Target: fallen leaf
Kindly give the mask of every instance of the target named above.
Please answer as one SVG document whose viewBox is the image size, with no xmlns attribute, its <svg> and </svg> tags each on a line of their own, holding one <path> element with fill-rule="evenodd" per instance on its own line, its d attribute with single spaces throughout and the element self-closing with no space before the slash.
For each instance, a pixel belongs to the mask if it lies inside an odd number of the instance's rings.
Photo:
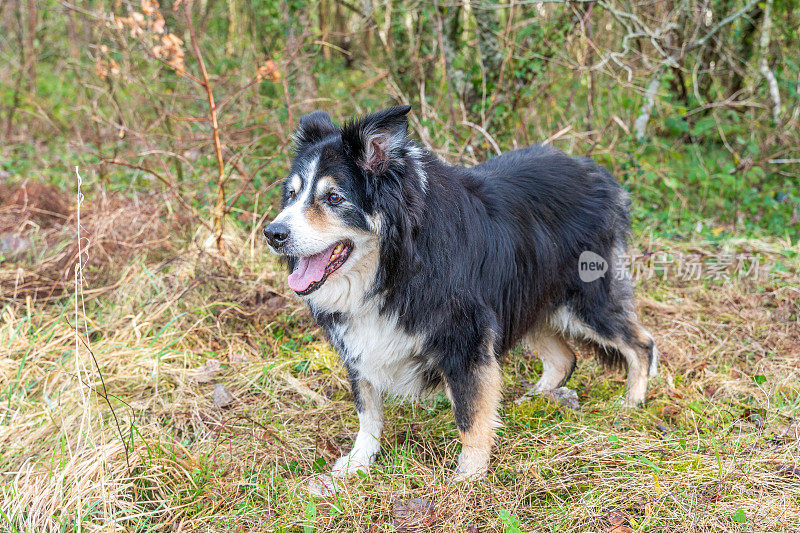
<svg viewBox="0 0 800 533">
<path fill-rule="evenodd" d="M 267 300 L 264 304 L 267 310 L 271 312 L 277 312 L 283 309 L 286 305 L 286 299 L 280 296 L 276 296 Z"/>
<path fill-rule="evenodd" d="M 515 404 L 519 405 L 529 399 L 532 395 L 537 394 L 556 402 L 565 407 L 575 410 L 579 410 L 580 407 L 576 391 L 565 387 L 561 387 L 552 391 L 547 391 L 539 393 L 536 393 L 531 389 L 515 400 Z"/>
<path fill-rule="evenodd" d="M 212 398 L 214 403 L 217 407 L 223 408 L 229 406 L 235 401 L 235 397 L 229 392 L 223 384 L 217 383 L 214 388 L 213 394 Z"/>
<path fill-rule="evenodd" d="M 665 435 L 671 432 L 670 428 L 664 424 L 660 423 L 656 423 L 656 429 L 661 433 Z"/>
<path fill-rule="evenodd" d="M 31 247 L 31 241 L 28 239 L 17 234 L 10 233 L 6 234 L 0 235 L 0 252 L 8 255 L 9 256 L 17 254 L 26 250 Z"/>
<path fill-rule="evenodd" d="M 409 531 L 417 527 L 430 525 L 435 512 L 435 506 L 433 502 L 424 498 L 417 497 L 406 501 L 393 497 L 392 500 L 392 514 L 393 518 L 392 523 L 398 531 Z"/>
<path fill-rule="evenodd" d="M 580 409 L 578 398 L 576 391 L 565 387 L 560 387 L 551 392 L 552 399 L 553 399 L 561 405 L 576 411 Z"/>
<path fill-rule="evenodd" d="M 631 520 L 629 516 L 622 511 L 617 509 L 610 509 L 605 516 L 605 521 L 609 524 L 603 528 L 603 533 L 630 533 L 634 531 L 630 526 Z"/>
<path fill-rule="evenodd" d="M 341 482 L 333 477 L 328 473 L 324 474 L 318 474 L 310 478 L 307 484 L 307 488 L 310 495 L 316 497 L 327 497 L 334 496 L 341 488 Z"/>
<path fill-rule="evenodd" d="M 630 522 L 626 514 L 621 511 L 615 509 L 611 509 L 607 514 L 606 518 L 610 525 L 626 525 Z"/>
</svg>

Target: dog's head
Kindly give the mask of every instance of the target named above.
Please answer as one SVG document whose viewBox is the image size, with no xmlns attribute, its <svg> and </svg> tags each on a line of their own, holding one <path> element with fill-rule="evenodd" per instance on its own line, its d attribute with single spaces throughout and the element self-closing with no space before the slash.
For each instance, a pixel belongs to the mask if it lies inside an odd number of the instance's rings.
<svg viewBox="0 0 800 533">
<path fill-rule="evenodd" d="M 391 202 L 420 204 L 419 197 L 425 188 L 424 175 L 419 163 L 421 152 L 407 137 L 407 114 L 411 106 L 395 107 L 337 126 L 326 112 L 317 111 L 302 117 L 295 136 L 296 150 L 289 175 L 283 183 L 281 213 L 263 229 L 269 245 L 277 253 L 287 257 L 291 272 L 288 278 L 289 287 L 300 295 L 336 291 L 338 285 L 351 285 L 354 280 L 344 281 L 349 274 L 375 277 L 379 258 L 383 253 L 381 244 L 391 232 L 396 238 L 398 231 L 388 232 L 387 223 L 395 227 L 397 215 L 386 216 L 387 209 L 396 211 L 399 206 L 390 207 Z M 361 279 L 362 284 L 371 280 Z"/>
</svg>

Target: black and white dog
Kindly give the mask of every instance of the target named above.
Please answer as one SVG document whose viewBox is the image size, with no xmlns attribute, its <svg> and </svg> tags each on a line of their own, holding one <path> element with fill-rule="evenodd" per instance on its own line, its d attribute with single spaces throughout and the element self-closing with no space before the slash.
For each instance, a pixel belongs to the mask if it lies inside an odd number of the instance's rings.
<svg viewBox="0 0 800 533">
<path fill-rule="evenodd" d="M 630 276 L 610 275 L 625 270 L 623 260 L 630 226 L 628 196 L 606 170 L 585 158 L 574 158 L 548 146 L 533 146 L 502 154 L 469 169 L 447 165 L 407 138 L 409 106 L 391 108 L 338 126 L 321 110 L 302 117 L 296 136 L 296 154 L 283 188 L 281 213 L 263 230 L 272 249 L 289 260 L 288 286 L 302 297 L 338 352 L 348 371 L 360 426 L 352 451 L 334 464 L 334 477 L 369 468 L 379 451 L 384 395 L 413 397 L 442 385 L 451 401 L 462 444 L 455 478 L 479 476 L 487 471 L 502 393 L 501 356 L 521 341 L 541 358 L 544 372 L 533 390 L 544 393 L 564 385 L 575 368 L 576 358 L 565 338 L 578 338 L 596 347 L 602 362 L 628 365 L 626 404 L 637 405 L 644 402 L 649 376 L 657 373 L 657 352 L 651 335 L 640 324 L 635 313 Z M 596 253 L 608 274 L 587 281 L 579 274 L 581 254 Z"/>
</svg>

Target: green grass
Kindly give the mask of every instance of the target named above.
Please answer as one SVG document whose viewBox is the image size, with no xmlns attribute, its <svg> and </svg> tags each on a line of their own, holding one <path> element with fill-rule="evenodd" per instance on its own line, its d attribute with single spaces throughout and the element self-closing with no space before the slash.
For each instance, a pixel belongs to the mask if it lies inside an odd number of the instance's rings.
<svg viewBox="0 0 800 533">
<path fill-rule="evenodd" d="M 605 371 L 585 355 L 569 385 L 578 391 L 582 410 L 575 412 L 536 396 L 518 406 L 514 402 L 537 377 L 541 364 L 516 348 L 504 365 L 503 422 L 487 479 L 453 486 L 448 480 L 460 447 L 448 400 L 440 394 L 421 403 L 389 403 L 381 455 L 369 475 L 348 479 L 334 498 L 311 498 L 306 483 L 330 468 L 334 460 L 348 450 L 358 426 L 344 370 L 305 312 L 286 300 L 278 312 L 254 309 L 248 302 L 259 291 L 282 290 L 273 264 L 260 254 L 251 260 L 246 251 L 229 258 L 236 270 L 222 275 L 200 255 L 185 251 L 183 260 L 193 268 L 139 264 L 125 286 L 102 294 L 75 315 L 73 297 L 50 304 L 11 302 L 0 312 L 0 378 L 4 389 L 1 518 L 12 531 L 97 529 L 110 522 L 127 531 L 191 530 L 214 531 L 396 531 L 400 503 L 419 498 L 432 503 L 433 511 L 411 521 L 430 531 L 462 531 L 474 524 L 482 531 L 596 531 L 619 519 L 636 531 L 790 531 L 800 516 L 800 486 L 796 477 L 778 473 L 781 466 L 796 465 L 800 442 L 791 420 L 800 408 L 796 256 L 764 251 L 766 258 L 787 260 L 791 269 L 760 281 L 682 283 L 658 278 L 641 282 L 638 291 L 644 322 L 654 333 L 663 355 L 660 377 L 653 379 L 644 410 L 620 410 L 617 401 L 624 388 L 624 375 Z M 223 410 L 212 402 L 213 383 L 222 383 L 237 399 Z M 75 353 L 75 325 L 93 351 L 106 385 L 108 403 L 91 354 L 82 342 Z M 207 380 L 197 373 L 210 357 L 223 363 Z M 661 247 L 694 247 L 700 244 L 658 241 Z M 775 245 L 749 241 L 754 248 L 776 249 Z M 196 280 L 205 280 L 193 291 L 183 291 Z"/>
</svg>

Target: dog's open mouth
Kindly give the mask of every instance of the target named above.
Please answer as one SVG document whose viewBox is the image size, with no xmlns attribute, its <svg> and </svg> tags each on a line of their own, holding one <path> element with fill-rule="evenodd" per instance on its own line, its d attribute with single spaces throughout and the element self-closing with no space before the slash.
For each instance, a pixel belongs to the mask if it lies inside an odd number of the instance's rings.
<svg viewBox="0 0 800 533">
<path fill-rule="evenodd" d="M 306 257 L 300 257 L 294 270 L 288 277 L 289 287 L 299 295 L 307 295 L 322 286 L 330 275 L 340 268 L 346 261 L 353 249 L 353 244 L 348 241 L 341 241 L 318 254 Z"/>
</svg>

